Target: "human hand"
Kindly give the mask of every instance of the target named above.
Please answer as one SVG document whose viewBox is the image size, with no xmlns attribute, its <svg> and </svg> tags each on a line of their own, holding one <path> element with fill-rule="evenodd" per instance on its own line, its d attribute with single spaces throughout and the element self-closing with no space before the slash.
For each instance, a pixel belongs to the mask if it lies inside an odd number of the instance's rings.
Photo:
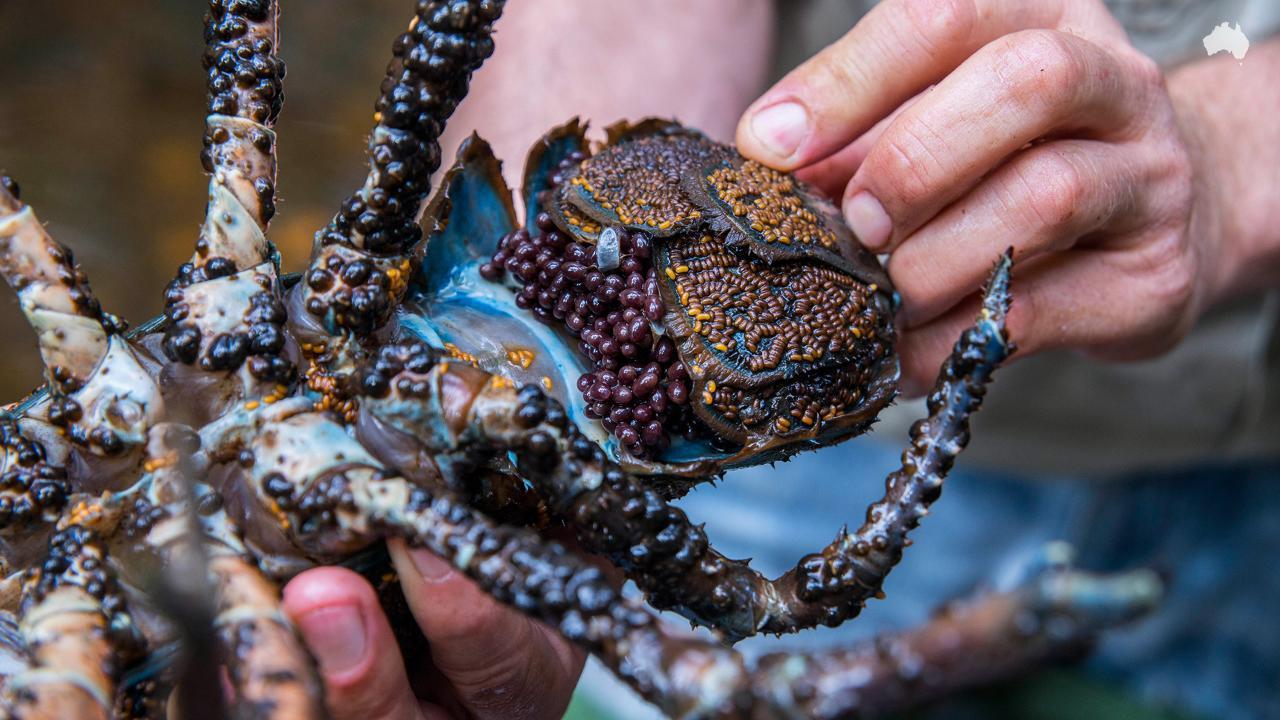
<svg viewBox="0 0 1280 720">
<path fill-rule="evenodd" d="M 325 684 L 326 698 L 333 720 L 442 720 L 450 718 L 505 719 L 561 718 L 583 667 L 584 653 L 550 629 L 495 601 L 429 550 L 408 550 L 400 540 L 388 544 L 407 601 L 431 648 L 427 667 L 406 668 L 389 624 L 369 583 L 352 571 L 335 567 L 316 568 L 298 575 L 284 589 L 284 607 L 317 659 Z"/>
<path fill-rule="evenodd" d="M 998 254 L 1011 245 L 1019 262 L 1009 329 L 1022 355 L 1052 348 L 1071 348 L 1109 359 L 1137 359 L 1167 350 L 1185 334 L 1203 309 L 1223 294 L 1240 263 L 1217 231 L 1219 203 L 1210 183 L 1192 182 L 1202 171 L 1194 139 L 1196 114 L 1175 108 L 1158 65 L 1132 47 L 1120 25 L 1097 0 L 885 0 L 837 42 L 792 72 L 752 105 L 738 125 L 737 142 L 744 155 L 799 174 L 841 200 L 847 220 L 868 249 L 889 254 L 888 271 L 903 299 L 901 351 L 905 393 L 927 389 L 942 360 L 976 310 L 976 292 Z"/>
</svg>

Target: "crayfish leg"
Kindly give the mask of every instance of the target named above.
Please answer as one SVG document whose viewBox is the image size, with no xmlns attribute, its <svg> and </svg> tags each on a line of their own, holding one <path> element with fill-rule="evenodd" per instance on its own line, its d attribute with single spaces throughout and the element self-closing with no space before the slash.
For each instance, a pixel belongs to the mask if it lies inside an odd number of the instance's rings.
<svg viewBox="0 0 1280 720">
<path fill-rule="evenodd" d="M 341 532 L 363 534 L 368 540 L 395 535 L 441 556 L 494 597 L 547 624 L 594 654 L 637 692 L 671 716 L 735 720 L 802 717 L 837 718 L 900 712 L 950 692 L 1015 677 L 1049 661 L 1072 657 L 1106 629 L 1130 621 L 1151 609 L 1160 596 L 1159 581 L 1147 570 L 1108 575 L 1085 574 L 1064 564 L 1050 566 L 1009 591 L 986 594 L 950 605 L 924 626 L 862 645 L 816 653 L 774 653 L 751 665 L 736 652 L 715 641 L 671 632 L 647 607 L 620 594 L 594 565 L 529 530 L 495 523 L 449 490 L 419 487 L 391 473 L 351 475 L 342 490 L 349 503 L 326 523 L 310 524 L 310 533 Z"/>
<path fill-rule="evenodd" d="M 241 270 L 270 259 L 270 251 L 262 235 L 275 210 L 276 154 L 274 126 L 282 107 L 285 66 L 278 53 L 278 3 L 274 0 L 251 3 L 214 0 L 205 19 L 206 50 L 204 64 L 208 73 L 206 127 L 201 158 L 206 171 L 210 173 L 210 196 L 205 225 L 191 263 L 201 268 L 212 258 L 225 258 Z M 256 232 L 220 217 L 228 213 L 249 220 Z"/>
<path fill-rule="evenodd" d="M 69 250 L 50 237 L 30 206 L 18 199 L 16 183 L 6 177 L 0 184 L 0 272 L 17 293 L 23 313 L 38 335 L 40 351 L 50 379 L 55 385 L 71 389 L 83 386 L 107 352 L 109 334 L 120 328 L 119 320 L 103 312 L 84 275 L 76 265 Z"/>
<path fill-rule="evenodd" d="M 1152 571 L 1142 569 L 1110 574 L 1095 574 L 1072 568 L 1069 563 L 1048 566 L 1010 590 L 983 593 L 944 605 L 926 623 L 906 631 L 880 636 L 853 646 L 809 654 L 781 652 L 759 657 L 755 673 L 758 687 L 792 706 L 794 712 L 809 718 L 875 717 L 892 716 L 967 689 L 1020 678 L 1049 663 L 1077 659 L 1089 650 L 1101 632 L 1133 620 L 1154 609 L 1162 594 L 1161 582 Z"/>
<path fill-rule="evenodd" d="M 294 376 L 289 339 L 284 329 L 285 317 L 275 249 L 266 239 L 266 229 L 275 210 L 276 140 L 273 128 L 282 104 L 284 65 L 278 55 L 278 4 L 272 0 L 250 3 L 214 0 L 205 21 L 208 114 L 201 158 L 210 176 L 206 214 L 192 258 L 181 266 L 165 292 L 164 355 L 174 364 L 165 370 L 167 386 L 184 386 L 196 372 L 222 374 L 233 389 L 205 394 L 233 403 L 278 396 Z M 193 413 L 217 417 L 226 407 L 196 408 Z"/>
<path fill-rule="evenodd" d="M 423 235 L 418 221 L 431 186 L 431 177 L 441 164 L 440 135 L 449 117 L 466 94 L 471 74 L 493 53 L 492 28 L 503 10 L 504 0 L 437 0 L 418 3 L 418 11 L 408 30 L 396 40 L 375 114 L 376 124 L 369 141 L 370 170 L 363 184 L 344 203 L 328 225 L 317 234 L 310 267 L 291 305 L 307 312 L 326 334 L 365 336 L 384 323 L 402 299 L 414 266 L 413 250 Z"/>
<path fill-rule="evenodd" d="M 327 717 L 323 700 L 323 688 L 315 663 L 281 608 L 278 588 L 255 567 L 237 555 L 221 555 L 210 560 L 210 570 L 217 586 L 218 602 L 215 625 L 235 693 L 234 701 L 242 717 L 257 717 L 266 720 L 307 720 Z"/>
<path fill-rule="evenodd" d="M 26 580 L 20 629 L 31 665 L 7 677 L 0 693 L 0 716 L 31 720 L 73 718 L 95 719 L 111 717 L 119 671 L 126 657 L 136 649 L 137 635 L 124 608 L 124 599 L 106 563 L 105 553 L 97 534 L 79 525 L 71 525 L 52 537 L 48 560 Z"/>
<path fill-rule="evenodd" d="M 8 178 L 0 178 L 0 272 L 17 293 L 23 311 L 36 333 L 52 396 L 29 413 L 65 431 L 71 441 L 99 455 L 112 456 L 143 443 L 147 428 L 161 416 L 163 403 L 156 383 L 122 335 L 125 325 L 119 318 L 103 312 L 86 279 L 73 260 L 71 252 L 49 236 L 30 208 L 18 200 L 17 186 Z"/>
</svg>

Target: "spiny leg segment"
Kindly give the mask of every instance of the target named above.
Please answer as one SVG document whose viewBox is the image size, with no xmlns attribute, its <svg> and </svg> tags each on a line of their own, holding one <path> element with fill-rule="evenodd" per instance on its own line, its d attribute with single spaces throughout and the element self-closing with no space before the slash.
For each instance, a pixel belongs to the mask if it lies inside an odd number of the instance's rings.
<svg viewBox="0 0 1280 720">
<path fill-rule="evenodd" d="M 148 466 L 153 468 L 136 487 L 112 500 L 112 505 L 121 509 L 124 523 L 155 559 L 157 572 L 183 572 L 193 574 L 187 596 L 203 589 L 213 595 L 193 599 L 209 603 L 208 613 L 170 613 L 179 622 L 211 620 L 218 660 L 226 665 L 238 716 L 278 720 L 306 719 L 324 717 L 322 685 L 314 663 L 280 605 L 279 587 L 255 565 L 217 491 L 195 478 L 204 479 L 198 468 L 208 468 L 208 458 L 199 452 L 200 438 L 186 426 L 169 424 L 154 427 L 148 447 Z M 210 657 L 187 659 L 210 667 Z M 188 628 L 188 635 L 200 634 L 204 628 Z"/>
<path fill-rule="evenodd" d="M 140 649 L 118 585 L 107 564 L 103 538 L 89 528 L 73 524 L 52 536 L 49 556 L 38 570 L 32 570 L 25 583 L 20 628 L 30 661 L 29 667 L 6 677 L 0 696 L 0 717 L 33 720 L 59 720 L 63 718 L 111 718 L 118 675 L 125 661 Z"/>
<path fill-rule="evenodd" d="M 1073 551 L 1062 543 L 1050 543 L 1032 568 L 1012 588 L 982 594 L 943 606 L 927 623 L 903 632 L 883 635 L 857 645 L 805 655 L 787 652 L 767 654 L 757 660 L 758 675 L 767 678 L 774 691 L 803 709 L 807 718 L 885 717 L 928 703 L 963 690 L 1022 677 L 1050 662 L 1078 659 L 1090 649 L 1102 631 L 1136 619 L 1155 608 L 1162 594 L 1162 583 L 1154 572 L 1144 569 L 1106 575 L 1085 572 L 1072 567 Z"/>
<path fill-rule="evenodd" d="M 121 335 L 125 324 L 113 315 L 103 312 L 85 277 L 74 262 L 70 251 L 50 237 L 31 209 L 19 199 L 17 184 L 7 177 L 0 181 L 0 272 L 18 294 L 23 312 L 36 333 L 50 388 L 50 397 L 27 414 L 64 431 L 71 442 L 101 456 L 117 455 L 145 441 L 146 428 L 164 414 L 158 386 Z M 89 487 L 101 486 L 105 479 L 85 479 Z"/>
<path fill-rule="evenodd" d="M 210 179 L 206 218 L 194 254 L 166 291 L 167 330 L 163 349 L 170 359 L 235 378 L 235 390 L 227 396 L 231 404 L 198 409 L 215 418 L 243 403 L 275 402 L 287 393 L 295 377 L 275 250 L 264 235 L 275 211 L 276 141 L 273 127 L 282 108 L 285 65 L 279 57 L 278 4 L 272 0 L 212 0 L 205 24 L 208 111 L 202 161 Z M 281 608 L 278 588 L 250 561 L 240 540 L 227 534 L 232 520 L 220 509 L 222 533 L 202 539 L 210 582 L 216 596 L 214 621 L 223 660 L 227 663 L 239 713 L 258 718 L 310 718 L 323 716 L 322 689 L 314 664 Z M 194 509 L 174 492 L 165 504 L 158 500 L 170 525 L 183 523 Z M 151 482 L 178 486 L 187 480 L 177 476 L 173 457 L 157 458 L 160 468 Z M 167 534 L 184 532 L 180 526 L 176 531 L 153 527 L 148 534 L 159 553 Z M 161 445 L 156 451 L 170 456 L 177 450 Z"/>
<path fill-rule="evenodd" d="M 505 0 L 420 0 L 410 28 L 396 40 L 375 113 L 377 122 L 369 142 L 369 173 L 363 184 L 343 204 L 326 228 L 317 233 L 310 269 L 299 289 L 299 303 L 311 316 L 317 338 L 349 332 L 362 336 L 385 323 L 404 295 L 415 262 L 414 251 L 423 234 L 418 221 L 430 189 L 431 177 L 441 163 L 439 139 L 447 120 L 467 92 L 470 76 L 493 53 L 492 27 L 501 14 Z"/>
<path fill-rule="evenodd" d="M 288 357 L 285 316 L 275 251 L 264 235 L 275 211 L 276 139 L 272 128 L 282 107 L 285 66 L 278 56 L 277 3 L 267 0 L 211 0 L 205 26 L 208 109 L 201 159 L 210 176 L 207 213 L 191 260 L 181 266 L 165 293 L 166 328 L 162 351 L 170 360 L 213 372 L 238 373 L 234 400 L 284 394 L 279 388 L 291 382 L 295 371 Z M 223 408 L 199 408 L 213 415 Z"/>
</svg>

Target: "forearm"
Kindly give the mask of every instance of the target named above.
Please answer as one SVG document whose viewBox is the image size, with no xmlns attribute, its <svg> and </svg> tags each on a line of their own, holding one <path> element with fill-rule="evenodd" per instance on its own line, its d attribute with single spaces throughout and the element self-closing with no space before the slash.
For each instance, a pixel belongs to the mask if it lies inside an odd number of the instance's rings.
<svg viewBox="0 0 1280 720">
<path fill-rule="evenodd" d="M 619 3 L 590 0 L 524 0 L 509 5 L 497 29 L 500 37 L 494 57 L 475 76 L 470 97 L 459 107 L 442 144 L 448 159 L 460 141 L 474 130 L 492 144 L 498 157 L 503 158 L 508 181 L 518 181 L 524 155 L 535 140 L 552 127 L 578 115 L 599 128 L 621 118 L 635 119 L 650 115 L 673 116 L 720 139 L 730 139 L 739 114 L 763 87 L 769 61 L 773 3 L 769 0 L 635 0 Z"/>
<path fill-rule="evenodd" d="M 1219 248 L 1207 298 L 1211 302 L 1262 289 L 1280 287 L 1280 85 L 1274 79 L 1280 75 L 1280 38 L 1256 44 L 1242 63 L 1224 55 L 1186 65 L 1169 75 L 1169 90 L 1193 155 L 1197 198 L 1192 231 L 1210 235 L 1203 247 Z"/>
</svg>

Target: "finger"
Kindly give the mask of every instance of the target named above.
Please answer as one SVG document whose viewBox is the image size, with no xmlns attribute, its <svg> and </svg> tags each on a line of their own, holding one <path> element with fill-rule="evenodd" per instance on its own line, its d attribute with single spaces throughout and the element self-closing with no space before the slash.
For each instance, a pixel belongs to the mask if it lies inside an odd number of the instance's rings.
<svg viewBox="0 0 1280 720">
<path fill-rule="evenodd" d="M 887 269 L 902 299 L 904 327 L 912 328 L 933 320 L 979 288 L 990 271 L 991 259 L 1011 246 L 1020 268 L 1026 260 L 1041 254 L 1069 248 L 1080 238 L 1107 227 L 1114 231 L 1124 231 L 1137 202 L 1134 191 L 1135 173 L 1121 151 L 1104 142 L 1085 140 L 1062 140 L 1039 144 L 1022 151 L 966 195 L 910 236 L 891 254 Z"/>
<path fill-rule="evenodd" d="M 334 720 L 367 720 L 372 717 L 393 720 L 420 720 L 423 716 L 408 683 L 398 647 L 374 590 L 361 576 L 345 568 L 323 567 L 304 572 L 285 585 L 283 605 L 319 663 L 326 685 L 326 701 Z"/>
<path fill-rule="evenodd" d="M 402 541 L 389 542 L 390 552 L 411 610 L 430 643 L 432 662 L 451 683 L 460 700 L 472 713 L 481 718 L 558 718 L 564 713 L 582 667 L 585 654 L 552 631 L 492 599 L 467 578 L 426 550 L 408 550 Z"/>
<path fill-rule="evenodd" d="M 796 176 L 814 186 L 830 198 L 839 198 L 870 150 L 881 135 L 902 112 L 913 104 L 926 93 L 921 93 L 908 100 L 847 146 L 813 164 L 795 171 Z"/>
<path fill-rule="evenodd" d="M 1169 233 L 1124 250 L 1080 248 L 1038 257 L 1015 268 L 1012 305 L 1007 321 L 1009 335 L 1017 350 L 1013 358 L 1022 358 L 1050 349 L 1071 348 L 1108 360 L 1133 360 L 1154 356 L 1175 344 L 1189 330 L 1199 292 L 1195 260 L 1179 234 Z M 903 334 L 899 347 L 903 371 L 902 389 L 906 396 L 918 396 L 931 386 L 941 364 L 962 332 L 972 323 L 979 307 L 976 296 L 932 322 Z"/>
<path fill-rule="evenodd" d="M 849 144 L 904 101 L 946 76 L 979 48 L 1003 35 L 1025 29 L 1053 27 L 1064 19 L 1060 0 L 1029 2 L 1018 0 L 894 0 L 878 4 L 849 33 L 788 74 L 749 108 L 737 128 L 737 145 L 744 155 L 780 169 L 789 170 L 809 165 Z"/>
<path fill-rule="evenodd" d="M 984 47 L 890 125 L 873 146 L 844 193 L 845 217 L 864 245 L 877 252 L 889 252 L 910 233 L 972 187 L 1002 161 L 1034 139 L 1082 132 L 1089 138 L 1129 139 L 1147 119 L 1145 112 L 1160 72 L 1152 61 L 1115 54 L 1077 36 L 1050 30 L 1029 30 L 1008 35 Z"/>
</svg>

